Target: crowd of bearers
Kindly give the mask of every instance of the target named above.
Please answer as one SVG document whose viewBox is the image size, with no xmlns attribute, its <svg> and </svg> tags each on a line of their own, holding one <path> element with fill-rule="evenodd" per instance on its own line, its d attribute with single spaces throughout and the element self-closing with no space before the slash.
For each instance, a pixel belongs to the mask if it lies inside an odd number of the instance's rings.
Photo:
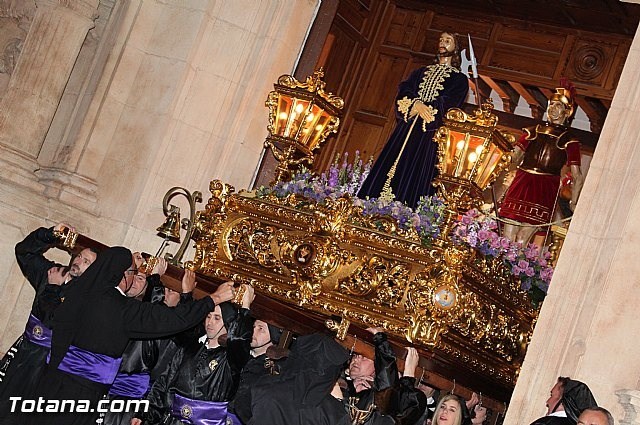
<svg viewBox="0 0 640 425">
<path fill-rule="evenodd" d="M 281 330 L 250 315 L 249 309 L 255 296 L 253 287 L 244 284 L 238 305 L 228 302 L 236 296 L 232 282 L 221 283 L 214 293 L 195 302 L 191 294 L 196 284 L 195 273 L 185 269 L 181 294 L 162 286 L 161 278 L 168 266 L 162 258 L 148 275 L 141 273 L 143 257 L 122 247 L 111 247 L 99 253 L 85 248 L 72 258 L 68 267 L 47 260 L 43 254 L 57 242 L 56 234 L 69 226 L 62 223 L 52 228 L 39 228 L 15 246 L 19 266 L 36 293 L 24 334 L 18 339 L 0 363 L 0 424 L 126 425 L 482 425 L 488 415 L 475 393 L 468 402 L 450 393 L 440 398 L 414 376 L 419 359 L 417 350 L 408 346 L 403 374 L 399 373 L 395 352 L 380 328 L 367 329 L 373 334 L 374 359 L 348 351 L 329 335 L 317 334 L 295 337 L 289 350 L 277 346 Z M 560 377 L 547 401 L 548 415 L 535 421 L 534 425 L 615 425 L 609 412 L 598 406 L 585 383 Z M 86 401 L 92 408 L 87 412 L 12 412 L 10 398 Z M 99 411 L 95 407 L 103 400 L 141 400 L 149 403 L 149 411 Z"/>
</svg>

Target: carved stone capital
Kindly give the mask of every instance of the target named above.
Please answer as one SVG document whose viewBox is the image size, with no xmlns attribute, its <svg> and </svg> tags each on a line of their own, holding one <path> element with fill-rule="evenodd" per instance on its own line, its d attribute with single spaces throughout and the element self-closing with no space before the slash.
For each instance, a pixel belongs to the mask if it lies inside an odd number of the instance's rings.
<svg viewBox="0 0 640 425">
<path fill-rule="evenodd" d="M 624 389 L 623 390 L 615 391 L 620 403 L 624 409 L 625 415 L 623 419 L 618 423 L 621 425 L 640 425 L 640 390 Z"/>
</svg>

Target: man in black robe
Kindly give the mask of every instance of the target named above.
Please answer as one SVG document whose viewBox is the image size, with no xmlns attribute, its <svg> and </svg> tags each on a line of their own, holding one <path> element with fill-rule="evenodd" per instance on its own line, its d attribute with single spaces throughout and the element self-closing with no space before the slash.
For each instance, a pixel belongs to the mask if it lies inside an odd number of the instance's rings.
<svg viewBox="0 0 640 425">
<path fill-rule="evenodd" d="M 38 228 L 15 246 L 16 259 L 22 272 L 36 292 L 30 314 L 24 333 L 12 346 L 0 362 L 0 423 L 7 424 L 11 405 L 9 397 L 23 397 L 33 391 L 44 369 L 51 344 L 51 323 L 54 311 L 61 303 L 70 280 L 79 276 L 95 261 L 97 253 L 89 248 L 82 250 L 73 258 L 69 267 L 62 266 L 44 257 L 45 253 L 59 241 L 54 231 L 62 231 L 67 225 L 61 223 L 51 228 Z"/>
<path fill-rule="evenodd" d="M 392 425 L 397 423 L 411 425 L 417 422 L 426 406 L 426 397 L 415 386 L 415 370 L 419 359 L 417 351 L 409 346 L 405 366 L 407 371 L 401 379 L 399 376 L 395 353 L 388 341 L 385 333 L 378 328 L 369 328 L 368 331 L 374 334 L 373 338 L 375 351 L 375 356 L 373 360 L 359 354 L 352 355 L 348 370 L 350 379 L 344 399 L 346 408 L 350 415 L 352 423 L 360 425 Z"/>
<path fill-rule="evenodd" d="M 136 424 L 155 425 L 153 424 L 178 425 L 182 423 L 193 424 L 239 424 L 237 418 L 228 412 L 227 407 L 239 385 L 241 370 L 249 359 L 249 355 L 252 332 L 252 321 L 248 311 L 254 296 L 253 288 L 245 285 L 245 291 L 242 301 L 242 308 L 238 309 L 230 303 L 219 304 L 207 317 L 205 321 L 206 335 L 199 344 L 183 347 L 177 351 L 169 367 L 154 384 L 147 398 L 151 402 L 150 410 L 139 419 L 133 419 L 132 425 Z M 220 345 L 218 338 L 226 333 L 226 342 L 224 347 Z"/>
<path fill-rule="evenodd" d="M 251 393 L 251 416 L 248 425 L 350 425 L 351 421 L 342 400 L 342 394 L 337 383 L 349 355 L 347 351 L 330 336 L 319 334 L 299 336 L 293 344 L 289 355 L 282 367 L 282 372 L 278 375 L 262 377 L 254 386 Z"/>
<path fill-rule="evenodd" d="M 100 256 L 75 283 L 66 294 L 64 302 L 57 310 L 52 324 L 53 334 L 50 362 L 39 384 L 34 398 L 41 397 L 45 400 L 85 400 L 94 410 L 101 398 L 105 396 L 118 371 L 122 354 L 131 338 L 157 338 L 177 333 L 195 325 L 220 302 L 231 300 L 233 295 L 232 282 L 221 284 L 213 294 L 195 302 L 173 308 L 134 300 L 124 296 L 124 292 L 118 285 L 130 286 L 137 271 L 131 252 L 124 247 L 114 247 L 102 252 Z M 73 425 L 94 423 L 99 412 L 93 411 L 82 413 L 68 412 L 62 413 L 45 413 L 34 415 L 21 423 Z"/>
<path fill-rule="evenodd" d="M 109 390 L 108 399 L 112 401 L 118 400 L 126 403 L 131 400 L 139 400 L 146 396 L 154 380 L 168 367 L 168 363 L 158 362 L 165 358 L 172 358 L 178 348 L 172 338 L 161 338 L 159 339 L 130 340 L 122 356 L 122 361 L 117 375 Z M 126 292 L 126 296 L 143 301 L 149 299 L 153 303 L 163 303 L 163 299 L 151 299 L 164 289 L 159 277 L 166 272 L 167 266 L 166 260 L 160 258 L 149 276 L 139 273 L 134 277 L 133 285 Z M 103 420 L 103 425 L 129 425 L 136 412 L 131 409 L 113 409 L 105 413 Z M 196 285 L 196 277 L 194 272 L 186 269 L 182 279 L 182 292 L 178 296 L 185 302 L 192 302 L 191 294 Z M 143 264 L 136 263 L 139 269 Z M 169 306 L 176 306 L 178 302 L 174 304 Z"/>
<path fill-rule="evenodd" d="M 235 414 L 243 424 L 248 423 L 251 416 L 251 389 L 261 377 L 278 373 L 278 366 L 277 362 L 269 358 L 267 354 L 268 349 L 278 343 L 280 336 L 280 330 L 275 326 L 261 320 L 256 319 L 253 326 L 253 333 L 251 343 L 251 357 L 242 370 L 241 374 L 239 387 L 232 401 L 229 405 L 229 411 Z"/>
<path fill-rule="evenodd" d="M 586 384 L 566 377 L 560 377 L 550 392 L 550 396 L 546 403 L 547 407 L 547 415 L 534 421 L 531 425 L 575 425 L 581 413 L 586 409 L 598 406 L 590 390 Z"/>
</svg>

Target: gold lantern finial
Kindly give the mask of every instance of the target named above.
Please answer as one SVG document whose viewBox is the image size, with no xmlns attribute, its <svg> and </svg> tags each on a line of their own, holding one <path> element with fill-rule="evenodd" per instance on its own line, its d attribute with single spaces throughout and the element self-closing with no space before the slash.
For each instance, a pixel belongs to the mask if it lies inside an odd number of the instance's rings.
<svg viewBox="0 0 640 425">
<path fill-rule="evenodd" d="M 276 170 L 275 182 L 286 180 L 290 178 L 293 167 L 303 162 L 313 163 L 313 151 L 320 146 L 331 133 L 337 132 L 344 103 L 343 99 L 324 91 L 325 83 L 322 79 L 324 72 L 321 68 L 301 82 L 290 75 L 282 75 L 274 86 L 275 90 L 270 92 L 265 104 L 269 109 L 269 123 L 267 127 L 269 134 L 265 142 L 265 147 L 270 148 L 279 164 Z"/>
</svg>

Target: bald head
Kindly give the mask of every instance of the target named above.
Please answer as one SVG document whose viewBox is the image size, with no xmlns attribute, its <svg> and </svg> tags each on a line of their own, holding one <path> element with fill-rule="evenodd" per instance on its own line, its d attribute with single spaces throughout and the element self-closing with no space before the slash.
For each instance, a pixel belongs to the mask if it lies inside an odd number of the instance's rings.
<svg viewBox="0 0 640 425">
<path fill-rule="evenodd" d="M 603 408 L 599 407 L 585 409 L 581 414 L 578 419 L 577 425 L 614 425 L 614 420 L 612 416 L 609 411 Z"/>
</svg>

